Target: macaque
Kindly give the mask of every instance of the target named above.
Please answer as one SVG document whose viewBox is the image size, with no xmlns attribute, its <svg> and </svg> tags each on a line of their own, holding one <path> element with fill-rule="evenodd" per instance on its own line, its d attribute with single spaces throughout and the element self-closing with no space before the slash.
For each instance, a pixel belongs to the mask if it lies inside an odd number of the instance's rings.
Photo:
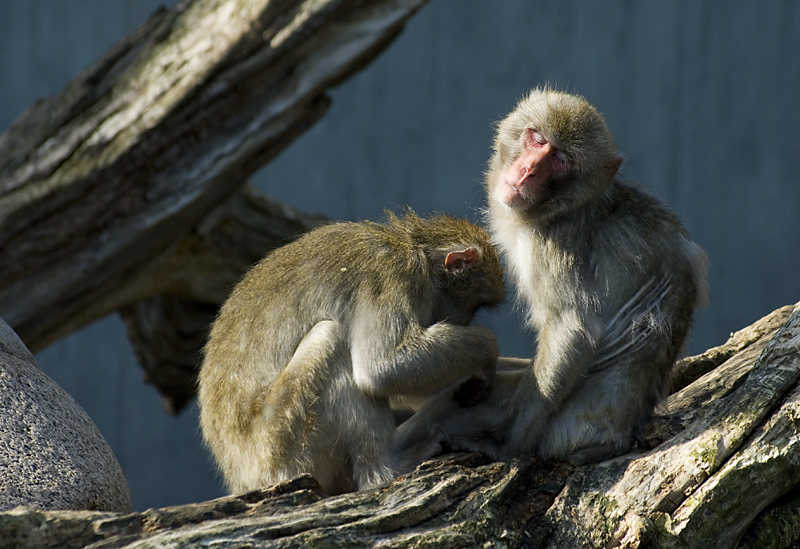
<svg viewBox="0 0 800 549">
<path fill-rule="evenodd" d="M 491 384 L 499 350 L 490 329 L 469 325 L 477 309 L 499 303 L 503 298 L 502 271 L 487 231 L 466 221 L 442 215 L 422 219 L 409 210 L 402 219 L 388 213 L 387 224 L 368 222 L 331 224 L 317 229 L 270 253 L 249 271 L 224 304 L 212 328 L 199 377 L 200 421 L 204 437 L 232 493 L 255 489 L 305 473 L 313 474 L 328 495 L 372 487 L 387 481 L 440 451 L 445 439 L 436 426 L 406 435 L 396 432 L 393 409 L 415 408 L 445 387 L 452 386 L 461 403 L 472 403 Z"/>
<path fill-rule="evenodd" d="M 695 307 L 705 299 L 707 259 L 702 249 L 690 239 L 676 216 L 653 197 L 616 177 L 621 161 L 603 116 L 582 97 L 545 88 L 533 90 L 498 127 L 486 180 L 488 227 L 516 285 L 517 299 L 538 339 L 534 360 L 500 358 L 493 388 L 486 399 L 471 408 L 463 408 L 446 394 L 425 405 L 403 428 L 410 431 L 437 423 L 450 438 L 453 447 L 481 451 L 500 459 L 527 452 L 549 459 L 569 459 L 578 463 L 597 461 L 627 452 L 667 388 L 669 373 L 688 336 Z"/>
</svg>

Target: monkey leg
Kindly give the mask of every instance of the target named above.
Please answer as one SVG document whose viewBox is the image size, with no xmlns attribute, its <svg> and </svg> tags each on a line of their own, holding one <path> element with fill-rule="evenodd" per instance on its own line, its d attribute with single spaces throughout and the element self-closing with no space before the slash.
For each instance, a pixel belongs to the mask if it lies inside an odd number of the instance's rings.
<svg viewBox="0 0 800 549">
<path fill-rule="evenodd" d="M 473 406 L 463 407 L 453 398 L 459 386 L 448 388 L 427 402 L 419 411 L 399 427 L 400 436 L 408 440 L 425 440 L 429 433 L 432 425 L 438 426 L 446 435 L 452 448 L 458 450 L 479 451 L 496 458 L 503 457 L 503 448 L 513 416 L 510 403 L 522 377 L 528 370 L 529 360 L 513 359 L 516 363 L 503 363 L 501 358 L 492 386 L 485 398 Z"/>
<path fill-rule="evenodd" d="M 320 433 L 323 426 L 328 433 L 331 427 L 331 414 L 325 407 L 326 401 L 334 400 L 327 394 L 335 385 L 332 381 L 348 369 L 347 347 L 337 322 L 327 320 L 318 323 L 311 328 L 298 345 L 291 358 L 278 377 L 268 385 L 261 388 L 252 399 L 253 418 L 242 444 L 248 448 L 249 459 L 233 466 L 243 472 L 245 467 L 250 468 L 249 479 L 237 483 L 240 489 L 250 489 L 267 485 L 294 477 L 302 473 L 312 473 L 321 484 L 325 492 L 338 490 L 347 467 L 341 464 L 344 459 L 335 459 L 326 439 Z"/>
<path fill-rule="evenodd" d="M 387 400 L 369 396 L 357 386 L 353 379 L 350 346 L 338 323 L 331 321 L 324 321 L 315 325 L 304 338 L 281 376 L 283 383 L 274 385 L 286 399 L 283 405 L 275 407 L 282 435 L 276 449 L 288 458 L 285 462 L 286 472 L 294 476 L 302 472 L 311 473 L 320 483 L 326 496 L 374 487 L 389 481 L 396 476 L 392 459 L 392 439 L 395 428 L 394 416 Z"/>
<path fill-rule="evenodd" d="M 327 392 L 320 406 L 328 411 L 317 429 L 319 446 L 315 470 L 321 476 L 329 472 L 334 460 L 346 470 L 344 476 L 339 475 L 333 484 L 335 489 L 327 493 L 336 493 L 371 488 L 392 480 L 398 473 L 394 467 L 392 452 L 393 435 L 395 431 L 394 415 L 387 401 L 369 396 L 357 387 L 350 376 L 334 379 L 334 386 Z"/>
<path fill-rule="evenodd" d="M 611 395 L 597 396 L 602 390 L 602 380 L 598 380 L 598 387 L 590 390 L 578 391 L 570 398 L 558 412 L 548 419 L 536 452 L 542 458 L 559 460 L 568 459 L 577 465 L 602 461 L 627 452 L 632 444 L 633 436 L 633 423 L 627 420 L 627 414 L 613 407 L 620 405 L 624 396 L 616 394 L 616 398 L 607 398 Z M 595 398 L 587 404 L 588 393 Z"/>
<path fill-rule="evenodd" d="M 589 374 L 550 419 L 537 453 L 546 458 L 569 459 L 577 464 L 596 462 L 626 453 L 631 449 L 636 434 L 650 416 L 660 395 L 660 388 L 665 385 L 666 367 L 667 361 L 656 345 L 653 352 L 640 353 L 628 360 L 622 360 L 613 366 Z M 651 368 L 642 368 L 641 363 L 650 364 Z"/>
</svg>

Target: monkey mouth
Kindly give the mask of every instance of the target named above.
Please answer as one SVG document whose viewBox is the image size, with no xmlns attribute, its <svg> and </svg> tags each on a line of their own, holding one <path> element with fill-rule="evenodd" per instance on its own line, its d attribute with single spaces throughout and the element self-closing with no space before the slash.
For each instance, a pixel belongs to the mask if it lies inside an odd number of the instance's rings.
<svg viewBox="0 0 800 549">
<path fill-rule="evenodd" d="M 537 210 L 545 206 L 553 197 L 556 187 L 559 183 L 559 178 L 542 179 L 541 174 L 534 172 L 518 182 L 504 178 L 499 186 L 498 194 L 502 203 L 509 208 L 527 211 Z"/>
<path fill-rule="evenodd" d="M 513 208 L 529 206 L 535 201 L 535 193 L 531 193 L 532 188 L 536 188 L 536 183 L 530 175 L 526 180 L 514 183 L 504 179 L 499 188 L 500 199 L 505 205 Z"/>
<path fill-rule="evenodd" d="M 513 203 L 523 199 L 520 188 L 513 183 L 504 179 L 497 188 L 497 195 L 504 204 L 511 206 L 515 204 Z"/>
</svg>

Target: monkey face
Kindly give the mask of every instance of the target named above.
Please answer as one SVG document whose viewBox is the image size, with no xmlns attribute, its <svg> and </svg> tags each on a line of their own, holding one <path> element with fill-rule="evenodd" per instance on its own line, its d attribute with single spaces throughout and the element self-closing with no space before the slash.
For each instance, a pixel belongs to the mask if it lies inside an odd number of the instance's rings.
<svg viewBox="0 0 800 549">
<path fill-rule="evenodd" d="M 512 207 L 521 207 L 533 206 L 547 199 L 552 193 L 554 182 L 561 178 L 570 171 L 572 162 L 569 156 L 564 151 L 557 148 L 536 128 L 527 128 L 522 134 L 522 149 L 515 161 L 501 174 L 497 189 L 501 201 L 505 204 Z"/>
<path fill-rule="evenodd" d="M 615 175 L 622 158 L 614 153 L 613 139 L 600 113 L 581 97 L 544 88 L 534 90 L 518 104 L 517 108 L 499 124 L 487 181 L 490 201 L 516 211 L 527 217 L 532 215 L 541 221 L 552 219 L 586 203 L 605 190 Z"/>
</svg>

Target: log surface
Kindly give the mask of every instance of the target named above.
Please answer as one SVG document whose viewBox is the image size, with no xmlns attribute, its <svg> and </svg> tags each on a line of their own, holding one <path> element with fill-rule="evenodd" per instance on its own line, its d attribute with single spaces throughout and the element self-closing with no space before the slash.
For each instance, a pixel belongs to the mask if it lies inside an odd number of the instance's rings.
<svg viewBox="0 0 800 549">
<path fill-rule="evenodd" d="M 728 357 L 715 368 L 669 397 L 660 415 L 651 422 L 649 434 L 635 452 L 598 464 L 576 467 L 567 463 L 547 463 L 524 457 L 496 463 L 479 454 L 455 454 L 427 462 L 412 473 L 377 489 L 323 499 L 316 481 L 308 475 L 262 490 L 205 502 L 124 515 L 92 512 L 40 511 L 24 507 L 0 515 L 0 536 L 12 547 L 189 547 L 208 544 L 217 547 L 529 547 L 570 548 L 613 547 L 714 548 L 789 547 L 800 541 L 800 307 L 786 307 L 733 336 L 729 342 L 687 361 L 707 364 L 722 356 Z"/>
</svg>

